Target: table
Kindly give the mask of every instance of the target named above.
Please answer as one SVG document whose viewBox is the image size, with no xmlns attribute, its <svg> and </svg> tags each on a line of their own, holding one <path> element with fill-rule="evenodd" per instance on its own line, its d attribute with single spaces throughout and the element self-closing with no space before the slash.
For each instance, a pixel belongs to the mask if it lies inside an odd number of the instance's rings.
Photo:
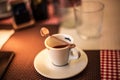
<svg viewBox="0 0 120 80">
<path fill-rule="evenodd" d="M 40 25 L 39 23 L 37 24 L 35 24 L 35 26 L 21 30 L 17 31 L 16 32 L 6 43 L 1 50 L 6 51 L 13 51 L 15 52 L 15 56 L 5 75 L 3 78 L 3 80 L 11 80 L 9 79 L 18 80 L 30 80 L 32 79 L 49 80 L 48 78 L 41 77 L 41 75 L 40 75 L 36 72 L 34 68 L 33 63 L 35 57 L 38 53 L 39 52 L 45 48 L 44 43 L 45 38 L 40 36 L 39 32 L 40 28 L 44 25 Z M 100 57 L 101 69 L 100 67 L 101 73 L 101 79 L 104 80 L 116 80 L 120 79 L 120 61 L 120 50 L 100 50 Z M 53 33 L 50 34 L 58 33 L 59 25 L 46 25 L 48 29 Z M 75 80 L 76 80 L 76 77 L 71 78 Z M 77 78 L 79 78 L 78 76 Z"/>
<path fill-rule="evenodd" d="M 47 28 L 49 28 L 52 33 L 50 34 L 58 33 L 59 31 L 59 25 L 42 25 L 38 22 L 32 27 L 16 31 L 16 32 L 6 43 L 2 48 L 1 50 L 8 51 L 13 51 L 15 52 L 15 56 L 12 63 L 9 67 L 3 79 L 4 80 L 11 80 L 9 79 L 18 80 L 23 80 L 38 79 L 43 80 L 47 78 L 45 78 L 40 76 L 35 70 L 33 64 L 34 58 L 37 54 L 39 52 L 45 48 L 44 43 L 45 38 L 41 37 L 39 33 L 40 28 L 43 26 L 47 26 Z M 119 28 L 120 22 L 119 24 L 120 18 L 118 18 L 119 14 L 119 0 L 102 0 L 102 2 L 103 2 L 107 5 L 105 9 L 106 10 L 105 15 L 107 17 L 105 17 L 103 33 L 105 33 L 105 35 L 103 37 L 101 42 L 99 43 L 104 47 L 99 48 L 99 47 L 96 48 L 96 46 L 92 47 L 87 47 L 87 45 L 84 46 L 84 43 L 81 48 L 84 49 L 89 50 L 100 49 L 101 53 L 100 55 L 101 77 L 102 80 L 119 80 L 120 78 L 120 44 L 120 39 Z M 107 45 L 102 43 L 102 41 L 109 43 Z M 33 74 L 35 75 L 31 75 L 31 73 Z M 110 6 L 113 5 L 112 7 Z M 111 11 L 113 12 L 110 12 Z M 112 24 L 109 24 L 110 23 Z M 116 35 L 118 36 L 115 36 Z"/>
<path fill-rule="evenodd" d="M 120 6 L 120 0 L 96 0 L 101 2 L 105 5 L 104 10 L 103 24 L 102 28 L 102 32 L 101 34 L 102 34 L 100 38 L 89 40 L 84 40 L 80 38 L 76 31 L 76 29 L 67 29 L 63 27 L 60 28 L 59 33 L 65 33 L 70 35 L 73 36 L 74 39 L 76 44 L 81 48 L 84 49 L 120 49 L 120 30 L 119 32 L 120 28 L 120 9 L 119 4 Z"/>
</svg>

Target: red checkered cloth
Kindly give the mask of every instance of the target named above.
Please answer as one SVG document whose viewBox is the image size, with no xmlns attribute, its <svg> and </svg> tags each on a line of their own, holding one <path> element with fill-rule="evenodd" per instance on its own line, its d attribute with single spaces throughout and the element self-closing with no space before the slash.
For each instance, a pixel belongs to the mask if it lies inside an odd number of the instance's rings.
<svg viewBox="0 0 120 80">
<path fill-rule="evenodd" d="M 100 61 L 101 71 L 101 80 L 120 80 L 120 50 L 101 50 L 100 58 L 101 60 L 100 59 L 101 63 Z"/>
</svg>

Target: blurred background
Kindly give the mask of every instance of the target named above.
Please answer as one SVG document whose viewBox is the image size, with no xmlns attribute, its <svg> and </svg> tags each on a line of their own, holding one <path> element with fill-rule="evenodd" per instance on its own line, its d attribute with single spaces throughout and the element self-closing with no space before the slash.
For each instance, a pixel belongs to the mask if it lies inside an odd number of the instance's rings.
<svg viewBox="0 0 120 80">
<path fill-rule="evenodd" d="M 18 14 L 16 10 L 12 5 L 16 5 L 16 3 L 20 1 L 18 0 L 0 0 L 0 28 L 6 28 L 5 27 L 5 25 L 14 25 L 18 27 L 19 22 L 20 23 L 24 23 L 28 22 L 32 20 L 35 20 L 29 25 L 32 25 L 36 23 L 37 22 L 45 24 L 60 24 L 60 16 L 58 12 L 59 10 L 60 4 L 58 8 L 58 5 L 60 1 L 61 3 L 67 1 L 67 0 L 63 1 L 65 0 L 25 0 L 19 2 L 24 2 L 25 6 L 25 7 L 21 5 L 16 6 L 21 13 L 27 15 L 26 20 L 25 17 L 20 17 L 20 19 L 12 19 L 13 16 L 15 16 L 15 14 Z M 88 49 L 93 49 L 91 48 L 100 49 L 120 49 L 120 15 L 120 9 L 119 4 L 120 6 L 120 0 L 96 0 L 94 1 L 99 1 L 103 3 L 105 5 L 104 10 L 104 14 L 102 30 L 102 36 L 99 40 L 91 42 L 87 41 L 84 41 L 80 39 L 78 39 L 78 36 L 76 36 L 75 31 L 75 30 L 70 29 L 64 30 L 66 29 L 59 29 L 59 33 L 66 33 L 76 37 L 74 37 L 76 40 L 76 42 L 80 42 L 79 45 L 81 48 Z M 77 3 L 83 3 L 81 2 L 86 0 L 71 0 L 70 0 L 73 4 L 74 2 L 75 1 Z M 24 18 L 25 20 L 26 21 L 21 21 L 21 18 Z M 22 27 L 20 26 L 21 28 L 27 25 L 22 25 Z M 16 27 L 12 27 L 15 29 L 16 29 Z M 86 45 L 89 44 L 90 46 Z M 97 47 L 95 46 L 99 46 L 100 47 Z M 42 3 L 40 2 L 42 1 Z M 22 6 L 22 10 L 21 8 Z M 3 26 L 4 24 L 4 27 Z M 87 43 L 88 42 L 90 43 Z M 96 44 L 97 42 L 97 45 Z"/>
</svg>

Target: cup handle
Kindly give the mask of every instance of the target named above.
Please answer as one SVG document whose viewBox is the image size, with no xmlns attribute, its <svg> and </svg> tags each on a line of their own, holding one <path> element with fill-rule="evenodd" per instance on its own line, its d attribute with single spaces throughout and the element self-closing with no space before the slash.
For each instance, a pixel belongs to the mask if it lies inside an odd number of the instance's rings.
<svg viewBox="0 0 120 80">
<path fill-rule="evenodd" d="M 70 52 L 69 57 L 70 60 L 79 59 L 81 55 L 80 53 L 76 48 L 72 48 Z"/>
</svg>

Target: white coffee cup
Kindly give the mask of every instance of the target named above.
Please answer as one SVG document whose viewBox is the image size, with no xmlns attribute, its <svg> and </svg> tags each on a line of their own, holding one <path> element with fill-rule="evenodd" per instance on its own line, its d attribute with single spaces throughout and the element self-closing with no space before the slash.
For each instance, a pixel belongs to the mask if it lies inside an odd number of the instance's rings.
<svg viewBox="0 0 120 80">
<path fill-rule="evenodd" d="M 73 39 L 70 35 L 62 34 L 54 34 L 54 35 L 47 37 L 45 41 L 45 45 L 48 50 L 49 59 L 51 60 L 52 64 L 54 64 L 56 66 L 64 66 L 68 64 L 70 64 L 68 63 L 72 60 L 79 59 L 80 55 L 79 51 L 75 48 L 72 48 L 65 44 L 64 42 L 67 42 L 69 44 L 73 44 Z"/>
</svg>

